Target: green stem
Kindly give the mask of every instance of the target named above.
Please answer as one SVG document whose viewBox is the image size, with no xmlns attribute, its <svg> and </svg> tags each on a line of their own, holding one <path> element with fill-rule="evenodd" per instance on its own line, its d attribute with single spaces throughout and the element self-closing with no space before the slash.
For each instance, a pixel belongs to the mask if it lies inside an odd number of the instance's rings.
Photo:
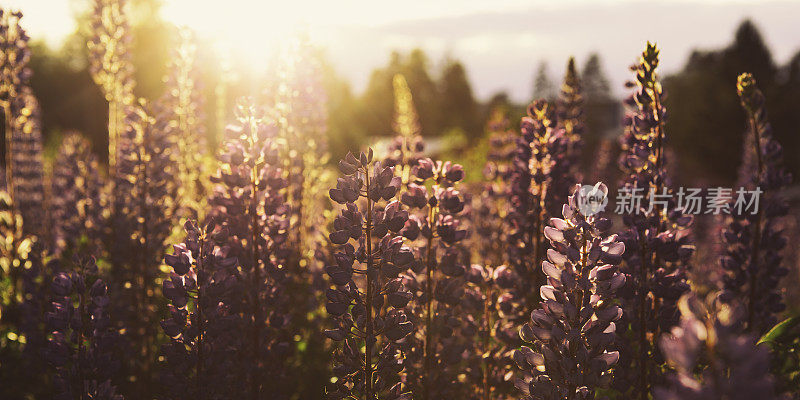
<svg viewBox="0 0 800 400">
<path fill-rule="evenodd" d="M 756 216 L 756 221 L 753 227 L 753 240 L 750 258 L 749 285 L 748 303 L 747 307 L 748 323 L 747 328 L 754 333 L 761 333 L 754 331 L 757 290 L 757 279 L 756 266 L 758 259 L 760 248 L 761 234 L 762 236 L 761 228 L 763 215 L 760 207 Z M 756 181 L 760 185 L 764 168 L 761 152 L 760 133 L 758 126 L 758 122 L 753 112 L 750 111 L 749 120 L 750 126 L 753 132 L 754 142 L 754 150 L 756 154 L 758 175 Z"/>
<path fill-rule="evenodd" d="M 201 288 L 205 279 L 205 274 L 203 262 L 203 254 L 207 232 L 204 230 L 199 240 L 199 256 L 196 261 L 197 277 L 197 296 L 195 305 L 195 309 L 197 314 L 196 318 L 198 330 L 196 342 L 197 354 L 196 374 L 195 378 L 196 382 L 197 395 L 200 400 L 206 398 L 206 392 L 204 387 L 205 377 L 203 373 L 203 369 L 205 360 L 205 355 L 203 350 L 204 346 L 205 332 L 204 333 L 205 325 L 202 303 L 203 299 L 202 297 L 203 291 Z"/>
<path fill-rule="evenodd" d="M 249 213 L 251 217 L 251 237 L 252 273 L 251 278 L 252 302 L 251 317 L 252 329 L 251 333 L 252 347 L 250 356 L 254 358 L 251 374 L 251 398 L 255 400 L 261 397 L 261 379 L 260 351 L 263 320 L 260 316 L 260 294 L 262 282 L 259 259 L 259 235 L 260 229 L 258 207 L 258 194 L 259 183 L 258 159 L 251 159 L 251 192 Z M 250 116 L 250 149 L 255 150 L 257 140 L 256 135 L 258 125 L 255 117 Z"/>
<path fill-rule="evenodd" d="M 3 104 L 5 128 L 5 161 L 6 189 L 11 201 L 10 207 L 12 216 L 15 216 L 15 209 L 16 205 L 14 189 L 13 158 L 13 127 L 12 120 L 13 116 L 11 110 L 10 101 Z"/>
<path fill-rule="evenodd" d="M 372 230 L 372 201 L 369 197 L 370 180 L 369 173 L 369 169 L 366 165 L 364 169 L 367 194 L 367 208 L 366 213 L 367 217 L 365 230 L 366 236 L 367 267 L 366 276 L 366 296 L 365 300 L 366 316 L 366 332 L 365 339 L 366 343 L 364 372 L 366 400 L 372 400 L 376 398 L 374 391 L 373 384 L 372 354 L 375 336 L 374 331 L 372 310 L 373 290 L 374 259 L 373 258 L 371 238 Z"/>
<path fill-rule="evenodd" d="M 434 355 L 433 344 L 433 304 L 434 276 L 435 261 L 434 256 L 434 239 L 435 225 L 433 221 L 436 217 L 436 207 L 428 205 L 428 219 L 427 224 L 431 237 L 428 239 L 426 249 L 426 309 L 425 324 L 424 363 L 424 376 L 423 380 L 424 390 L 424 399 L 431 400 L 431 388 L 433 369 L 433 359 Z"/>
</svg>

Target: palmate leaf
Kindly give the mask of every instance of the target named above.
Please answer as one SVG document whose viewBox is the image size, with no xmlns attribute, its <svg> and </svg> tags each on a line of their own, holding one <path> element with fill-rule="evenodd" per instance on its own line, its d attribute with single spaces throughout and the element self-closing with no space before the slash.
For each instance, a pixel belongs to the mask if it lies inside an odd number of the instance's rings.
<svg viewBox="0 0 800 400">
<path fill-rule="evenodd" d="M 782 342 L 789 342 L 796 338 L 800 337 L 800 329 L 797 329 L 800 324 L 800 316 L 794 316 L 788 318 L 772 327 L 770 330 L 759 339 L 758 344 L 766 343 L 771 344 Z"/>
</svg>

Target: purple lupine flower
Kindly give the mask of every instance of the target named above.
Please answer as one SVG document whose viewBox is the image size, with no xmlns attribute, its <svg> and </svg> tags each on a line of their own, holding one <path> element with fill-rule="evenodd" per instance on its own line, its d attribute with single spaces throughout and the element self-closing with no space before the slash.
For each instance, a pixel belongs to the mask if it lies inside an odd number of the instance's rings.
<svg viewBox="0 0 800 400">
<path fill-rule="evenodd" d="M 29 85 L 31 71 L 28 65 L 30 59 L 29 38 L 25 30 L 20 23 L 22 16 L 21 12 L 10 12 L 3 10 L 0 13 L 0 52 L 2 52 L 0 67 L 0 107 L 4 109 L 5 157 L 3 165 L 6 191 L 11 198 L 11 206 L 17 210 L 25 222 L 22 228 L 26 234 L 44 235 L 42 222 L 44 218 L 43 201 L 44 194 L 43 185 L 41 132 L 39 106 Z"/>
<path fill-rule="evenodd" d="M 160 289 L 156 281 L 160 274 L 157 266 L 164 255 L 167 239 L 171 233 L 177 205 L 175 198 L 177 191 L 175 164 L 171 151 L 173 138 L 167 136 L 167 131 L 158 126 L 152 115 L 152 109 L 143 102 L 126 108 L 125 129 L 118 138 L 118 154 L 113 187 L 116 194 L 112 199 L 110 218 L 107 224 L 106 246 L 111 264 L 111 281 L 114 294 L 112 308 L 116 317 L 127 324 L 124 339 L 132 355 L 125 358 L 124 373 L 135 378 L 138 383 L 132 390 L 152 390 L 153 385 L 147 384 L 157 378 L 150 361 L 155 353 L 156 317 L 161 306 L 157 293 Z M 139 395 L 150 397 L 149 391 Z"/>
<path fill-rule="evenodd" d="M 563 219 L 552 218 L 544 231 L 552 247 L 547 252 L 547 260 L 542 261 L 542 269 L 547 277 L 547 284 L 540 287 L 541 304 L 530 315 L 530 321 L 520 329 L 520 338 L 533 347 L 524 346 L 513 354 L 515 362 L 525 373 L 523 378 L 517 380 L 517 386 L 524 394 L 524 400 L 595 399 L 596 389 L 609 385 L 613 365 L 619 360 L 619 353 L 611 350 L 615 339 L 616 323 L 622 316 L 622 310 L 615 302 L 616 293 L 626 282 L 617 265 L 621 260 L 626 247 L 616 236 L 606 234 L 611 225 L 610 221 L 599 215 L 583 215 L 580 206 L 580 186 L 575 186 L 575 191 L 563 208 Z M 605 197 L 609 191 L 603 183 L 597 183 L 592 190 Z"/>
<path fill-rule="evenodd" d="M 464 195 L 456 188 L 464 175 L 462 166 L 448 162 L 435 162 L 428 158 L 421 158 L 411 170 L 411 180 L 401 196 L 401 202 L 409 208 L 411 215 L 401 233 L 413 243 L 414 256 L 419 261 L 408 271 L 402 274 L 404 283 L 413 295 L 410 311 L 410 318 L 417 328 L 415 334 L 408 337 L 402 347 L 406 355 L 406 367 L 407 379 L 412 392 L 424 399 L 445 398 L 459 398 L 472 388 L 458 382 L 458 375 L 464 373 L 465 365 L 464 354 L 470 353 L 473 337 L 478 331 L 464 297 L 467 287 L 465 257 L 461 243 L 466 237 L 467 231 L 460 225 L 465 205 Z"/>
<path fill-rule="evenodd" d="M 471 224 L 477 235 L 473 235 L 475 254 L 483 265 L 494 267 L 504 264 L 507 260 L 507 254 L 505 247 L 507 232 L 504 224 L 508 205 L 510 172 L 515 150 L 516 134 L 510 129 L 508 120 L 501 110 L 494 110 L 487 126 L 490 147 L 483 172 L 485 182 L 473 210 Z"/>
<path fill-rule="evenodd" d="M 205 101 L 200 73 L 196 61 L 197 46 L 193 34 L 185 28 L 180 33 L 180 41 L 174 50 L 168 66 L 169 71 L 165 79 L 165 92 L 155 104 L 154 116 L 160 129 L 164 130 L 166 136 L 174 138 L 172 151 L 176 162 L 178 181 L 182 183 L 178 188 L 178 198 L 181 216 L 200 220 L 203 216 L 199 212 L 204 210 L 207 194 L 206 179 L 208 174 L 205 170 L 204 160 L 207 150 L 205 123 Z"/>
<path fill-rule="evenodd" d="M 324 274 L 324 267 L 330 263 L 331 255 L 327 230 L 332 218 L 331 213 L 327 213 L 331 205 L 327 190 L 335 178 L 327 167 L 329 160 L 327 137 L 328 133 L 328 99 L 323 79 L 323 64 L 317 48 L 311 44 L 307 36 L 303 35 L 291 41 L 281 58 L 274 74 L 277 78 L 270 93 L 276 112 L 280 117 L 275 119 L 279 126 L 278 136 L 287 143 L 281 147 L 280 159 L 287 182 L 286 198 L 288 226 L 287 248 L 292 250 L 289 263 L 297 270 L 293 275 L 297 293 L 310 292 L 318 293 L 319 297 L 309 296 L 295 299 L 293 310 L 297 315 L 294 323 L 304 323 L 303 330 L 316 330 L 324 315 L 317 311 L 322 300 L 322 295 L 327 285 Z M 323 347 L 325 343 L 312 335 L 315 346 Z"/>
<path fill-rule="evenodd" d="M 655 400 L 689 400 L 722 399 L 740 400 L 759 399 L 771 400 L 776 398 L 773 378 L 769 373 L 769 353 L 767 347 L 757 345 L 755 336 L 741 334 L 741 324 L 746 317 L 741 309 L 721 301 L 712 295 L 705 303 L 693 293 L 688 293 L 681 298 L 678 304 L 681 315 L 679 324 L 660 338 L 660 346 L 668 364 L 672 369 L 664 386 L 654 388 Z"/>
<path fill-rule="evenodd" d="M 29 252 L 20 260 L 26 265 L 21 274 L 21 284 L 22 302 L 19 306 L 19 336 L 25 338 L 18 367 L 11 371 L 11 376 L 6 375 L 7 383 L 14 383 L 5 387 L 13 386 L 35 396 L 45 396 L 49 388 L 44 381 L 47 371 L 44 353 L 48 345 L 48 331 L 46 321 L 46 315 L 50 308 L 50 283 L 60 268 L 58 260 L 54 259 L 44 262 L 48 256 L 43 241 L 36 241 L 31 244 Z M 12 311 L 7 308 L 5 312 Z M 8 359 L 4 362 L 8 365 Z"/>
<path fill-rule="evenodd" d="M 11 100 L 21 95 L 23 90 L 27 86 L 31 75 L 31 71 L 28 65 L 31 55 L 28 43 L 30 39 L 25 30 L 20 23 L 22 12 L 0 9 L 0 53 L 2 53 L 2 63 L 0 63 L 0 99 L 5 110 L 9 109 Z M 10 125 L 13 121 L 6 121 Z"/>
<path fill-rule="evenodd" d="M 130 50 L 132 46 L 132 37 L 126 0 L 93 0 L 90 17 L 90 29 L 91 35 L 86 42 L 89 53 L 89 70 L 95 83 L 100 87 L 109 105 L 108 132 L 108 155 L 109 175 L 114 177 L 118 153 L 118 141 L 123 132 L 127 112 L 126 108 L 135 103 L 132 54 Z"/>
<path fill-rule="evenodd" d="M 94 253 L 99 251 L 102 226 L 102 207 L 101 198 L 103 185 L 96 156 L 92 153 L 89 141 L 77 133 L 69 133 L 62 140 L 53 167 L 51 182 L 51 192 L 55 194 L 50 202 L 50 211 L 54 252 L 57 255 L 88 251 Z"/>
<path fill-rule="evenodd" d="M 18 369 L 3 369 L 0 385 L 8 389 L 8 396 L 25 396 L 20 392 L 38 393 L 42 390 L 39 359 L 36 353 L 41 349 L 44 337 L 41 325 L 42 319 L 41 310 L 48 292 L 40 290 L 40 283 L 48 278 L 42 272 L 43 242 L 34 235 L 44 235 L 43 187 L 40 118 L 38 104 L 29 85 L 31 70 L 28 65 L 31 55 L 28 36 L 21 24 L 22 12 L 13 12 L 0 8 L 0 106 L 4 114 L 4 153 L 2 181 L 0 196 L 0 237 L 0 255 L 3 261 L 3 298 L 0 315 L 0 336 L 4 337 L 0 365 L 18 365 Z M 22 360 L 13 360 L 20 355 Z"/>
<path fill-rule="evenodd" d="M 408 220 L 408 213 L 395 198 L 401 186 L 401 178 L 396 176 L 392 168 L 373 161 L 372 149 L 367 154 L 361 153 L 358 158 L 350 153 L 338 164 L 343 176 L 330 191 L 330 199 L 345 206 L 334 222 L 330 240 L 340 249 L 334 256 L 334 263 L 325 269 L 334 286 L 326 291 L 328 314 L 333 317 L 335 326 L 324 333 L 329 338 L 342 344 L 334 355 L 336 381 L 326 389 L 326 399 L 340 399 L 354 397 L 409 400 L 411 396 L 399 382 L 404 365 L 399 342 L 408 336 L 414 329 L 405 309 L 412 296 L 404 286 L 398 274 L 410 267 L 414 260 L 412 250 L 403 245 L 403 237 L 399 234 Z"/>
<path fill-rule="evenodd" d="M 647 399 L 654 381 L 661 379 L 658 366 L 664 363 L 655 342 L 660 334 L 668 331 L 678 322 L 677 301 L 689 288 L 686 279 L 686 272 L 694 247 L 688 234 L 692 218 L 676 207 L 674 196 L 670 196 L 667 206 L 651 201 L 648 190 L 655 195 L 670 194 L 669 178 L 665 171 L 665 138 L 664 121 L 666 112 L 662 102 L 663 93 L 656 72 L 659 50 L 649 42 L 637 65 L 631 68 L 636 72 L 636 82 L 628 84 L 636 90 L 626 102 L 633 111 L 626 117 L 627 127 L 621 140 L 622 148 L 620 167 L 625 175 L 620 187 L 632 194 L 636 188 L 644 192 L 641 208 L 622 216 L 627 229 L 619 235 L 627 248 L 621 270 L 626 274 L 627 284 L 620 292 L 625 313 L 620 324 L 622 340 L 618 343 L 620 350 L 620 365 L 615 376 L 615 387 L 632 399 Z"/>
<path fill-rule="evenodd" d="M 724 280 L 725 298 L 743 301 L 746 306 L 746 320 L 745 329 L 753 335 L 765 334 L 777 321 L 776 315 L 786 308 L 781 298 L 779 282 L 789 271 L 782 263 L 781 253 L 787 242 L 779 222 L 788 212 L 788 207 L 780 192 L 791 183 L 792 176 L 782 167 L 782 147 L 773 137 L 765 106 L 765 99 L 751 74 L 746 73 L 738 76 L 737 89 L 741 103 L 747 114 L 748 126 L 744 152 L 744 160 L 739 178 L 741 195 L 735 195 L 730 204 L 732 212 L 727 219 L 723 237 L 726 247 L 720 264 L 725 272 Z M 741 201 L 752 206 L 749 210 L 742 206 Z"/>
<path fill-rule="evenodd" d="M 29 87 L 24 87 L 17 97 L 11 100 L 11 113 L 13 117 L 12 134 L 11 160 L 14 165 L 10 168 L 13 172 L 14 199 L 18 206 L 19 213 L 23 219 L 23 229 L 25 233 L 44 237 L 49 232 L 43 223 L 45 219 L 44 202 L 44 188 L 42 142 L 42 137 L 39 104 Z"/>
<path fill-rule="evenodd" d="M 112 380 L 119 368 L 119 336 L 114 329 L 109 314 L 110 301 L 107 286 L 103 280 L 97 277 L 97 267 L 93 258 L 77 259 L 78 265 L 74 272 L 60 272 L 53 278 L 51 290 L 53 294 L 52 311 L 47 313 L 47 323 L 53 331 L 45 354 L 48 361 L 55 371 L 53 378 L 54 399 L 92 398 L 114 400 L 124 398 L 117 394 L 115 384 Z"/>
<path fill-rule="evenodd" d="M 405 78 L 402 74 L 396 74 L 393 78 L 394 112 L 393 128 L 396 134 L 389 146 L 387 155 L 383 163 L 389 167 L 395 167 L 395 172 L 401 177 L 403 186 L 407 185 L 412 181 L 411 170 L 423 156 L 424 146 L 417 112 L 413 100 L 412 94 Z"/>
<path fill-rule="evenodd" d="M 5 368 L 0 376 L 0 384 L 6 389 L 4 394 L 11 397 L 24 397 L 28 395 L 45 396 L 49 393 L 43 380 L 45 371 L 41 354 L 46 345 L 47 333 L 44 323 L 44 314 L 48 307 L 49 296 L 48 283 L 53 277 L 44 261 L 47 255 L 44 249 L 44 243 L 34 236 L 24 234 L 21 225 L 22 219 L 10 205 L 10 199 L 7 193 L 0 191 L 0 256 L 5 266 L 2 272 L 3 286 L 2 312 L 0 314 L 0 334 L 3 338 L 3 351 L 0 355 L 0 364 L 15 368 Z"/>
<path fill-rule="evenodd" d="M 276 136 L 278 128 L 251 102 L 241 102 L 237 111 L 238 124 L 230 127 L 231 140 L 226 143 L 226 150 L 221 156 L 221 166 L 211 182 L 216 184 L 214 196 L 208 201 L 213 208 L 211 215 L 225 227 L 230 235 L 231 254 L 238 258 L 240 267 L 239 279 L 243 297 L 240 311 L 243 336 L 240 354 L 244 397 L 256 399 L 266 398 L 281 399 L 289 396 L 285 375 L 288 371 L 289 360 L 294 344 L 295 327 L 290 327 L 292 298 L 286 287 L 296 270 L 288 263 L 290 251 L 287 247 L 288 227 L 288 207 L 285 203 L 287 183 L 280 161 L 281 148 Z"/>
<path fill-rule="evenodd" d="M 512 395 L 515 391 L 511 377 L 513 349 L 521 344 L 515 327 L 498 314 L 499 298 L 514 285 L 501 287 L 495 277 L 497 272 L 507 271 L 508 253 L 506 249 L 507 238 L 506 217 L 509 201 L 511 165 L 515 154 L 517 134 L 511 130 L 504 111 L 495 108 L 487 125 L 490 147 L 483 173 L 485 178 L 480 195 L 471 207 L 468 220 L 470 224 L 467 230 L 474 230 L 469 246 L 472 250 L 474 259 L 480 263 L 471 265 L 467 270 L 466 277 L 468 283 L 464 298 L 470 299 L 472 315 L 478 330 L 475 344 L 477 351 L 467 353 L 468 364 L 481 367 L 477 377 L 469 377 L 479 383 L 481 397 L 485 400 Z"/>
<path fill-rule="evenodd" d="M 545 101 L 539 100 L 532 103 L 528 108 L 528 115 L 521 120 L 521 136 L 518 140 L 517 149 L 511 171 L 510 196 L 510 211 L 507 216 L 508 224 L 509 258 L 517 283 L 512 291 L 502 299 L 503 306 L 510 312 L 509 316 L 518 323 L 525 320 L 525 311 L 534 307 L 536 303 L 535 293 L 540 285 L 544 284 L 545 277 L 536 266 L 542 261 L 547 245 L 543 235 L 548 210 L 553 209 L 553 201 L 557 196 L 551 191 L 553 181 L 558 178 L 553 173 L 558 159 L 563 152 L 565 144 L 564 130 L 558 127 L 554 108 Z"/>
<path fill-rule="evenodd" d="M 162 346 L 161 352 L 165 359 L 161 379 L 166 397 L 170 399 L 208 399 L 225 398 L 240 392 L 238 373 L 235 365 L 238 354 L 240 335 L 230 334 L 240 329 L 237 309 L 239 284 L 237 275 L 238 261 L 232 254 L 227 228 L 212 221 L 202 229 L 190 220 L 185 224 L 186 236 L 184 243 L 173 246 L 173 253 L 165 256 L 164 262 L 172 268 L 169 277 L 163 281 L 162 293 L 169 301 L 169 317 L 161 321 L 161 327 L 170 340 Z"/>
<path fill-rule="evenodd" d="M 514 392 L 510 377 L 513 363 L 513 349 L 499 328 L 502 321 L 498 318 L 497 309 L 498 288 L 494 278 L 494 267 L 472 264 L 465 273 L 467 283 L 464 294 L 464 302 L 462 307 L 465 311 L 465 326 L 471 342 L 465 353 L 466 365 L 464 372 L 472 387 L 468 387 L 470 398 L 491 399 L 502 399 Z"/>
</svg>

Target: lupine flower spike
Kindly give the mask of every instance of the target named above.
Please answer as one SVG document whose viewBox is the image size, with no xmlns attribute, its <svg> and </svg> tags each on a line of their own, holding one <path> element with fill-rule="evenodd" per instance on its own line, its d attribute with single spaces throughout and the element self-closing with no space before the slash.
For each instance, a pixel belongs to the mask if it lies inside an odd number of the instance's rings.
<svg viewBox="0 0 800 400">
<path fill-rule="evenodd" d="M 528 115 L 521 120 L 521 136 L 518 140 L 517 149 L 511 171 L 510 198 L 510 211 L 507 216 L 509 233 L 509 259 L 512 269 L 502 273 L 515 275 L 505 281 L 516 282 L 513 289 L 500 299 L 500 306 L 515 324 L 521 324 L 525 319 L 526 310 L 533 308 L 537 303 L 535 294 L 545 281 L 545 276 L 537 266 L 543 259 L 547 245 L 543 233 L 549 209 L 553 209 L 552 205 L 554 197 L 551 191 L 557 159 L 563 152 L 565 144 L 564 130 L 558 127 L 554 106 L 542 100 L 532 102 L 528 109 Z"/>
<path fill-rule="evenodd" d="M 743 400 L 758 399 L 771 400 L 776 399 L 773 377 L 769 373 L 769 353 L 766 347 L 756 345 L 754 336 L 740 333 L 744 315 L 741 308 L 723 302 L 712 294 L 705 302 L 692 293 L 683 296 L 678 304 L 681 315 L 680 323 L 660 338 L 660 346 L 669 366 L 675 371 L 668 375 L 666 385 L 654 389 L 654 400 L 695 400 L 718 399 Z"/>
<path fill-rule="evenodd" d="M 240 358 L 242 362 L 239 368 L 246 383 L 243 397 L 255 399 L 269 398 L 281 399 L 288 395 L 280 391 L 285 388 L 283 375 L 287 370 L 293 334 L 290 327 L 289 311 L 292 305 L 286 292 L 286 282 L 290 278 L 287 266 L 288 250 L 286 246 L 288 232 L 287 207 L 285 203 L 287 182 L 282 169 L 279 156 L 281 149 L 276 138 L 277 130 L 275 124 L 253 103 L 248 99 L 240 102 L 237 111 L 238 124 L 228 127 L 231 137 L 221 158 L 221 165 L 211 182 L 216 183 L 215 193 L 209 202 L 213 209 L 210 214 L 226 228 L 230 236 L 231 254 L 238 258 L 241 271 L 238 273 L 243 297 L 241 307 L 243 337 Z"/>
<path fill-rule="evenodd" d="M 416 243 L 415 256 L 419 261 L 403 279 L 414 295 L 413 308 L 414 322 L 418 324 L 418 335 L 409 338 L 404 346 L 407 350 L 409 380 L 415 393 L 423 399 L 458 397 L 458 390 L 464 387 L 458 383 L 458 376 L 464 369 L 462 356 L 470 346 L 469 342 L 476 330 L 475 321 L 467 316 L 468 312 L 463 308 L 467 269 L 460 244 L 466 237 L 466 230 L 462 229 L 460 218 L 465 206 L 463 195 L 457 190 L 457 185 L 464 177 L 463 166 L 449 162 L 433 162 L 429 157 L 418 160 L 411 172 L 411 181 L 401 196 L 401 202 L 414 212 L 401 233 L 408 239 Z"/>
<path fill-rule="evenodd" d="M 173 246 L 173 253 L 165 256 L 165 263 L 172 268 L 169 277 L 163 281 L 163 296 L 169 300 L 169 317 L 161 321 L 161 326 L 170 341 L 163 345 L 161 353 L 166 361 L 160 376 L 167 399 L 212 399 L 225 398 L 240 391 L 234 361 L 237 357 L 238 337 L 229 333 L 239 329 L 236 302 L 238 283 L 236 272 L 238 265 L 237 259 L 231 255 L 228 231 L 212 221 L 202 229 L 193 222 L 188 220 L 185 225 L 186 237 L 183 243 Z"/>
<path fill-rule="evenodd" d="M 764 96 L 758 88 L 752 75 L 745 73 L 738 77 L 737 88 L 741 103 L 747 115 L 747 136 L 745 140 L 744 160 L 739 179 L 740 186 L 738 195 L 730 203 L 731 214 L 727 219 L 723 237 L 726 247 L 721 263 L 725 274 L 724 280 L 725 298 L 734 301 L 740 301 L 745 304 L 746 316 L 745 330 L 757 336 L 766 333 L 777 321 L 776 315 L 785 309 L 779 290 L 779 280 L 789 272 L 782 264 L 781 253 L 787 242 L 780 225 L 781 218 L 787 215 L 789 208 L 779 192 L 791 183 L 792 176 L 782 167 L 783 156 L 781 145 L 773 138 L 771 126 L 767 118 Z"/>
<path fill-rule="evenodd" d="M 563 219 L 553 218 L 544 232 L 552 247 L 547 252 L 547 260 L 542 261 L 542 270 L 547 277 L 547 283 L 540 288 L 541 304 L 530 315 L 530 321 L 519 330 L 522 340 L 529 344 L 514 353 L 514 361 L 525 373 L 516 385 L 524 394 L 524 400 L 562 400 L 595 399 L 596 389 L 608 386 L 613 368 L 619 358 L 619 353 L 612 350 L 616 335 L 616 324 L 624 311 L 615 303 L 616 293 L 625 283 L 625 277 L 618 268 L 626 247 L 616 236 L 607 234 L 611 224 L 609 220 L 590 211 L 583 196 L 607 196 L 608 190 L 604 184 L 598 183 L 589 192 L 583 192 L 578 184 L 563 209 Z"/>
<path fill-rule="evenodd" d="M 411 91 L 404 76 L 397 73 L 393 78 L 394 102 L 394 116 L 393 127 L 396 135 L 389 147 L 386 162 L 386 166 L 394 166 L 397 174 L 401 177 L 404 186 L 412 181 L 411 170 L 422 155 L 424 148 L 424 143 L 421 136 L 421 129 Z"/>
<path fill-rule="evenodd" d="M 119 338 L 113 328 L 108 310 L 110 303 L 107 286 L 103 280 L 97 277 L 98 271 L 93 258 L 78 260 L 79 266 L 77 271 L 59 273 L 52 282 L 52 291 L 54 298 L 51 312 L 47 314 L 48 323 L 53 332 L 45 355 L 55 371 L 53 382 L 56 399 L 93 398 L 91 399 L 121 400 L 123 396 L 116 394 L 116 387 L 112 379 L 119 368 Z"/>
<path fill-rule="evenodd" d="M 108 152 L 109 172 L 112 177 L 115 173 L 117 154 L 117 143 L 119 136 L 123 134 L 126 107 L 136 102 L 133 93 L 134 82 L 133 77 L 133 65 L 130 52 L 132 37 L 130 30 L 128 11 L 126 8 L 127 0 L 93 0 L 91 19 L 91 28 L 92 36 L 88 38 L 87 46 L 89 51 L 90 71 L 95 82 L 102 90 L 109 105 L 108 130 Z"/>
<path fill-rule="evenodd" d="M 628 228 L 619 235 L 627 249 L 622 267 L 627 279 L 626 287 L 620 291 L 625 312 L 620 332 L 624 339 L 619 342 L 621 359 L 615 381 L 617 388 L 631 398 L 646 400 L 654 383 L 663 376 L 658 372 L 663 360 L 655 342 L 661 333 L 667 332 L 678 322 L 677 301 L 689 288 L 686 278 L 688 263 L 694 250 L 689 233 L 692 217 L 678 208 L 669 186 L 671 181 L 665 171 L 665 109 L 663 105 L 663 94 L 656 70 L 659 60 L 659 50 L 649 42 L 637 65 L 631 68 L 636 73 L 635 82 L 629 84 L 635 91 L 626 102 L 632 111 L 626 118 L 627 127 L 621 140 L 622 148 L 620 166 L 625 176 L 620 186 L 620 193 L 627 193 L 630 199 L 637 195 L 641 202 L 618 200 L 617 211 L 623 213 L 623 221 Z"/>
<path fill-rule="evenodd" d="M 326 399 L 361 398 L 366 400 L 383 399 L 412 399 L 400 383 L 403 362 L 399 342 L 414 330 L 404 309 L 413 296 L 403 286 L 397 274 L 409 268 L 414 259 L 412 251 L 403 244 L 403 238 L 399 234 L 408 219 L 408 212 L 403 210 L 400 202 L 392 199 L 396 196 L 401 184 L 393 169 L 373 160 L 372 149 L 367 153 L 362 153 L 357 157 L 350 153 L 339 163 L 339 168 L 344 175 L 330 191 L 330 199 L 345 206 L 335 220 L 330 239 L 339 249 L 334 258 L 336 263 L 325 268 L 333 286 L 326 291 L 326 309 L 334 320 L 334 328 L 325 332 L 326 337 L 341 343 L 334 357 L 336 381 L 326 390 Z"/>
</svg>

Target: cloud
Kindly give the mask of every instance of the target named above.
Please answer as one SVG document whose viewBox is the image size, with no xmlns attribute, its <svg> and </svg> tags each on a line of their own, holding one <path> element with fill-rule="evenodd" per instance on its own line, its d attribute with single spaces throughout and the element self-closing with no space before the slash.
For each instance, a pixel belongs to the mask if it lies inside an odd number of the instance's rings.
<svg viewBox="0 0 800 400">
<path fill-rule="evenodd" d="M 249 0 L 230 0 L 221 11 L 217 2 L 210 0 L 166 0 L 167 15 L 194 15 L 193 20 L 208 21 L 204 26 L 216 26 L 214 21 L 224 20 L 234 28 L 249 27 L 253 53 L 265 49 L 254 49 L 259 42 L 297 26 L 300 18 L 316 30 L 315 38 L 328 48 L 328 53 L 337 70 L 353 83 L 357 92 L 366 87 L 372 69 L 386 64 L 391 50 L 406 51 L 417 47 L 424 48 L 435 64 L 449 55 L 463 60 L 478 96 L 485 99 L 498 90 L 508 90 L 517 101 L 528 101 L 534 68 L 542 60 L 548 60 L 554 79 L 561 76 L 567 57 L 574 55 L 581 64 L 593 50 L 600 53 L 617 94 L 623 94 L 622 84 L 628 77 L 627 66 L 634 61 L 647 40 L 656 40 L 662 49 L 662 72 L 667 73 L 680 69 L 691 51 L 696 48 L 713 49 L 727 45 L 732 39 L 735 28 L 744 18 L 751 18 L 758 24 L 778 63 L 787 61 L 800 47 L 800 31 L 796 19 L 800 12 L 800 2 L 765 0 L 679 0 L 675 1 L 607 0 L 409 0 L 403 3 L 365 0 L 343 0 L 336 2 L 301 0 L 281 8 L 265 4 L 257 7 Z M 24 9 L 26 23 L 32 36 L 47 39 L 50 44 L 58 44 L 60 38 L 75 30 L 74 13 L 81 7 L 88 5 L 88 1 L 52 0 L 7 0 L 9 6 Z"/>
<path fill-rule="evenodd" d="M 368 77 L 347 73 L 356 63 L 362 71 L 369 60 L 370 68 L 385 63 L 389 51 L 423 47 L 435 61 L 449 54 L 464 61 L 479 97 L 486 98 L 499 89 L 507 89 L 516 100 L 528 100 L 533 70 L 540 60 L 548 60 L 556 79 L 563 73 L 563 66 L 570 55 L 576 55 L 581 63 L 593 50 L 601 53 L 607 71 L 618 94 L 623 93 L 622 86 L 628 75 L 627 66 L 635 60 L 647 40 L 657 41 L 662 49 L 662 71 L 666 73 L 680 69 L 693 48 L 721 48 L 731 42 L 736 26 L 746 18 L 752 18 L 761 29 L 777 60 L 784 63 L 798 48 L 800 31 L 793 16 L 800 15 L 800 3 L 780 1 L 758 2 L 681 1 L 677 2 L 616 1 L 601 4 L 581 2 L 551 7 L 528 6 L 511 11 L 476 12 L 460 15 L 394 21 L 375 26 L 340 26 L 330 40 L 337 42 L 330 54 L 340 70 L 354 82 L 357 90 L 363 88 Z M 341 58 L 335 49 L 344 49 L 352 44 L 363 57 L 352 57 L 354 53 L 346 51 L 348 58 Z M 437 43 L 430 48 L 425 43 Z"/>
</svg>

